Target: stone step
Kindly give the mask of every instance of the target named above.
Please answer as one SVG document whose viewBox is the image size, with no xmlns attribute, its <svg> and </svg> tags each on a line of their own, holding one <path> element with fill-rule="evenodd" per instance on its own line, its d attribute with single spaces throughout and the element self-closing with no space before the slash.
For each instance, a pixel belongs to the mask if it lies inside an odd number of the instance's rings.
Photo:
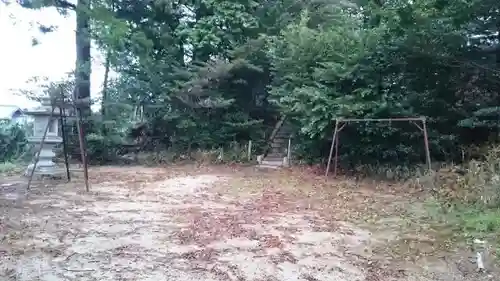
<svg viewBox="0 0 500 281">
<path fill-rule="evenodd" d="M 274 166 L 279 167 L 283 166 L 283 162 L 282 158 L 281 160 L 268 160 L 266 159 L 262 161 L 261 164 L 262 165 Z"/>
<path fill-rule="evenodd" d="M 273 140 L 273 141 L 284 142 L 288 142 L 289 137 L 287 136 L 276 136 Z"/>
<path fill-rule="evenodd" d="M 278 138 L 284 138 L 288 139 L 292 133 L 293 132 L 279 132 L 275 135 L 275 139 Z"/>
<path fill-rule="evenodd" d="M 291 131 L 293 128 L 290 126 L 286 125 L 282 125 L 280 129 L 278 130 L 281 131 Z"/>
<path fill-rule="evenodd" d="M 288 145 L 287 141 L 286 143 L 278 143 L 272 142 L 271 145 L 271 147 L 281 147 L 286 148 Z"/>
<path fill-rule="evenodd" d="M 264 164 L 260 164 L 256 166 L 257 168 L 262 169 L 277 169 L 281 168 L 281 166 L 271 165 Z"/>
<path fill-rule="evenodd" d="M 276 149 L 272 149 L 272 151 L 271 149 L 267 155 L 267 157 L 271 156 L 276 157 L 282 157 L 286 156 L 286 150 L 282 149 L 280 150 Z"/>
<path fill-rule="evenodd" d="M 279 144 L 275 144 L 271 143 L 270 147 L 272 151 L 273 149 L 276 150 L 280 150 L 278 151 L 285 150 L 287 149 L 287 145 Z"/>
<path fill-rule="evenodd" d="M 278 143 L 271 143 L 271 148 L 286 148 L 287 146 L 286 144 L 286 146 L 282 144 Z"/>
<path fill-rule="evenodd" d="M 286 144 L 288 142 L 288 138 L 275 138 L 274 140 L 273 138 L 273 143 L 275 143 Z"/>
<path fill-rule="evenodd" d="M 277 143 L 271 143 L 270 147 L 273 148 L 281 148 L 286 149 L 288 145 Z"/>
<path fill-rule="evenodd" d="M 275 154 L 270 156 L 268 155 L 263 159 L 266 160 L 281 161 L 282 161 L 282 159 L 286 156 L 283 154 L 277 155 Z"/>
<path fill-rule="evenodd" d="M 272 157 L 266 156 L 267 157 L 263 159 L 267 161 L 281 162 L 283 161 L 283 157 L 285 156 L 270 156 Z"/>
<path fill-rule="evenodd" d="M 285 149 L 285 150 L 287 149 L 287 145 L 279 144 L 277 144 L 271 143 L 270 147 L 272 151 L 273 149 L 277 150 L 281 150 Z"/>
</svg>

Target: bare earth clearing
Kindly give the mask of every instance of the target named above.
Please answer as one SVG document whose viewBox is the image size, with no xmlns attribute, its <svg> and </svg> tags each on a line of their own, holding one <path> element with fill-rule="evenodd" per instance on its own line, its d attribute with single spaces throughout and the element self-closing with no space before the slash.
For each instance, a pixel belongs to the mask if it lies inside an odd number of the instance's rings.
<svg viewBox="0 0 500 281">
<path fill-rule="evenodd" d="M 26 197 L 22 196 L 27 180 L 18 178 L 0 179 L 0 280 L 97 280 L 236 280 L 247 281 L 270 280 L 322 280 L 356 281 L 395 280 L 490 280 L 486 275 L 476 276 L 470 269 L 474 266 L 457 260 L 457 253 L 443 252 L 437 235 L 418 222 L 405 219 L 409 213 L 416 215 L 423 209 L 422 203 L 413 199 L 417 195 L 401 192 L 403 187 L 368 187 L 348 182 L 329 180 L 301 170 L 263 172 L 248 168 L 197 168 L 193 166 L 159 168 L 129 167 L 104 167 L 91 169 L 92 192 L 84 193 L 82 181 L 76 180 L 68 184 L 39 183 Z"/>
</svg>

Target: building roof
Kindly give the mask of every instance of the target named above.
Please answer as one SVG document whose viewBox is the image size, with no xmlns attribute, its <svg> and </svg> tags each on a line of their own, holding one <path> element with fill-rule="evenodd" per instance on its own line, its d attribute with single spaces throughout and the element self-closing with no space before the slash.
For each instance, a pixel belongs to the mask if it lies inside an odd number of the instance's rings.
<svg viewBox="0 0 500 281">
<path fill-rule="evenodd" d="M 13 118 L 16 113 L 22 113 L 22 109 L 20 107 L 13 105 L 0 105 L 0 120 L 5 120 L 5 119 L 9 120 Z"/>
</svg>

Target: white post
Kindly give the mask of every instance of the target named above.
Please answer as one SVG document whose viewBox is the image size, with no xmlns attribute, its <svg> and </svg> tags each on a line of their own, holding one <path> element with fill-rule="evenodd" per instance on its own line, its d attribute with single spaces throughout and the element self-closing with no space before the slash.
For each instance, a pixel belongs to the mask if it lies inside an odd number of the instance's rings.
<svg viewBox="0 0 500 281">
<path fill-rule="evenodd" d="M 288 144 L 287 154 L 287 158 L 288 166 L 291 166 L 291 137 L 289 137 Z"/>
<path fill-rule="evenodd" d="M 483 271 L 485 270 L 485 260 L 484 254 L 486 246 L 486 241 L 475 239 L 474 242 L 476 250 L 476 256 L 477 270 L 482 272 Z"/>
<path fill-rule="evenodd" d="M 224 147 L 221 146 L 219 156 L 219 160 L 222 162 L 224 162 Z"/>
<path fill-rule="evenodd" d="M 252 144 L 252 140 L 249 140 L 248 145 L 248 150 L 247 152 L 249 162 L 251 160 Z"/>
<path fill-rule="evenodd" d="M 257 158 L 257 162 L 258 164 L 262 164 L 263 156 L 262 155 L 258 155 Z"/>
</svg>

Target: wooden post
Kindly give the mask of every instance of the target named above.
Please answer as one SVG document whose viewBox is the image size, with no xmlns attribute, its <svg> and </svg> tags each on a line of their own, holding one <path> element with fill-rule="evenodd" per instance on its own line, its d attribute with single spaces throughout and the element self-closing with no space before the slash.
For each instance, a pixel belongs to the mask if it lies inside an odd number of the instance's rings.
<svg viewBox="0 0 500 281">
<path fill-rule="evenodd" d="M 252 146 L 252 140 L 249 140 L 248 145 L 248 150 L 247 152 L 249 162 L 251 160 Z"/>
<path fill-rule="evenodd" d="M 431 161 L 429 144 L 426 124 L 426 120 L 424 117 L 422 120 L 422 128 L 424 135 L 424 141 L 426 157 L 426 161 L 428 166 L 429 172 L 432 170 L 432 166 Z"/>
<path fill-rule="evenodd" d="M 340 120 L 336 119 L 335 127 L 334 129 L 332 141 L 331 147 L 328 159 L 327 167 L 326 169 L 325 176 L 327 177 L 329 173 L 331 160 L 332 158 L 333 152 L 335 145 L 335 141 L 337 137 L 337 133 L 339 122 L 339 121 Z"/>
<path fill-rule="evenodd" d="M 88 173 L 87 155 L 84 141 L 85 141 L 83 128 L 81 122 L 81 110 L 77 108 L 77 123 L 76 121 L 79 139 L 79 146 L 81 151 L 81 155 L 84 172 L 84 179 L 86 191 L 89 192 Z"/>
<path fill-rule="evenodd" d="M 76 114 L 76 122 L 78 133 L 79 140 L 79 144 L 81 155 L 84 172 L 84 179 L 86 191 L 89 192 L 90 188 L 89 189 L 88 174 L 88 168 L 87 157 L 86 146 L 82 121 L 82 115 L 81 111 L 80 106 L 79 104 L 75 104 Z M 79 101 L 78 86 L 73 94 L 73 100 L 78 101 Z"/>
<path fill-rule="evenodd" d="M 221 146 L 220 148 L 219 159 L 221 162 L 224 162 L 224 148 Z"/>
<path fill-rule="evenodd" d="M 68 152 L 67 141 L 65 129 L 66 122 L 65 101 L 64 92 L 61 86 L 61 95 L 60 116 L 60 120 L 62 138 L 63 146 L 63 151 L 66 170 L 67 178 L 68 182 L 71 181 L 70 168 L 69 169 Z"/>
</svg>

